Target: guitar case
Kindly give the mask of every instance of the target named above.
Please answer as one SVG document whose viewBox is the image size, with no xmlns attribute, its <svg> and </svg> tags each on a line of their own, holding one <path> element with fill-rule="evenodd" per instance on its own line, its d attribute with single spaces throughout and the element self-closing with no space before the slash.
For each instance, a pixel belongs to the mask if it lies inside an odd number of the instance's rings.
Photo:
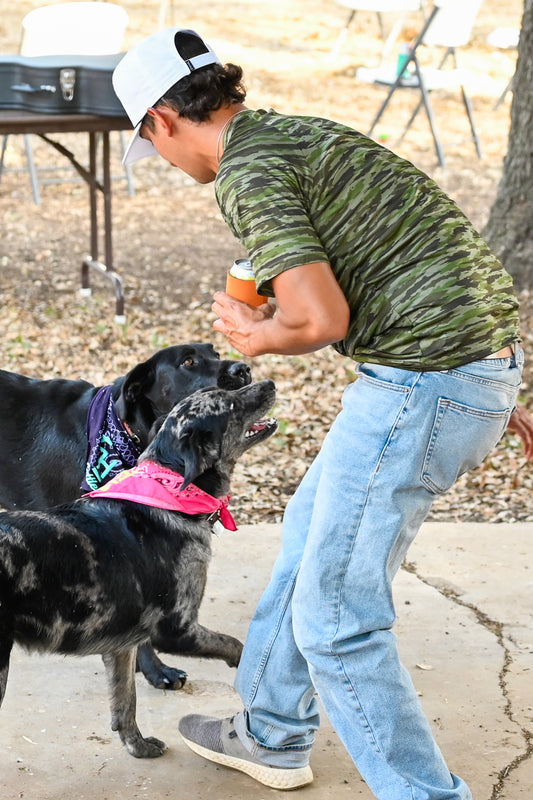
<svg viewBox="0 0 533 800">
<path fill-rule="evenodd" d="M 12 109 L 47 114 L 85 114 L 109 116 L 126 116 L 124 109 L 114 91 L 112 84 L 112 72 L 124 54 L 118 53 L 109 55 L 0 56 L 0 109 Z"/>
</svg>

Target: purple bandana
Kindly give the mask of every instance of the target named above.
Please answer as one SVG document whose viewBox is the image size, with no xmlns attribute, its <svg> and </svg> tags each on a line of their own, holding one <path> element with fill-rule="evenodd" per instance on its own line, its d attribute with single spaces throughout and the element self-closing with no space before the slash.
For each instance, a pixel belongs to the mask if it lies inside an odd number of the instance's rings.
<svg viewBox="0 0 533 800">
<path fill-rule="evenodd" d="M 85 476 L 80 488 L 85 491 L 97 489 L 123 470 L 133 467 L 137 461 L 140 451 L 126 430 L 122 422 L 117 416 L 112 395 L 112 386 L 106 386 L 99 389 L 93 399 L 89 408 L 87 419 L 87 462 Z"/>
</svg>

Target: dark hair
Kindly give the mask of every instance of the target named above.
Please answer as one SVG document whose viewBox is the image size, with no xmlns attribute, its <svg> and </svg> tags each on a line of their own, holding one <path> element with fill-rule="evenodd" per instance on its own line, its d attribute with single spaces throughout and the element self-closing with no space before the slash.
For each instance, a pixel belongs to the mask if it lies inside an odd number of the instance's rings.
<svg viewBox="0 0 533 800">
<path fill-rule="evenodd" d="M 242 67 L 232 64 L 223 65 L 216 63 L 196 70 L 173 85 L 153 106 L 166 105 L 175 110 L 181 116 L 196 122 L 202 122 L 209 119 L 211 112 L 215 111 L 222 107 L 243 102 L 246 96 L 246 91 L 242 82 L 243 72 Z M 146 115 L 143 121 L 153 131 L 154 123 L 150 116 Z"/>
</svg>

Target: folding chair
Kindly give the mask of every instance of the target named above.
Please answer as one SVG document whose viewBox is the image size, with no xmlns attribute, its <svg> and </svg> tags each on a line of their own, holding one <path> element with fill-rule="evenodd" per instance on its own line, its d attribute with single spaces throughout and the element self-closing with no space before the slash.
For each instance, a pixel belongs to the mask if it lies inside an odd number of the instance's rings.
<svg viewBox="0 0 533 800">
<path fill-rule="evenodd" d="M 357 73 L 358 79 L 377 84 L 390 86 L 389 91 L 374 119 L 368 133 L 370 137 L 390 102 L 394 93 L 400 89 L 417 90 L 421 96 L 398 142 L 402 141 L 423 106 L 430 126 L 439 165 L 445 167 L 445 161 L 442 144 L 437 133 L 435 118 L 429 97 L 430 92 L 440 90 L 460 89 L 464 106 L 471 130 L 471 138 L 467 141 L 473 141 L 478 157 L 482 157 L 481 146 L 474 122 L 471 103 L 465 88 L 466 73 L 458 67 L 456 50 L 470 41 L 473 26 L 482 0 L 435 0 L 434 6 L 421 30 L 406 55 L 402 64 L 391 67 L 385 66 L 372 69 L 360 68 Z M 418 55 L 419 47 L 426 45 L 444 48 L 444 54 L 437 67 L 421 67 Z M 453 66 L 452 70 L 446 67 L 450 58 Z M 411 63 L 414 68 L 413 74 L 408 74 Z"/>
<path fill-rule="evenodd" d="M 103 55 L 121 52 L 125 31 L 129 22 L 127 12 L 120 6 L 114 3 L 95 0 L 88 0 L 84 2 L 68 2 L 35 8 L 23 17 L 20 54 L 26 56 L 59 55 Z M 71 169 L 68 167 L 36 167 L 34 160 L 30 134 L 24 134 L 24 145 L 34 202 L 40 204 L 39 184 L 64 182 L 60 179 L 39 178 L 39 172 L 44 171 Z M 134 195 L 134 188 L 131 167 L 127 166 L 122 177 L 126 178 L 129 194 Z M 4 136 L 0 157 L 0 179 L 4 168 L 4 162 L 8 137 Z M 123 149 L 125 145 L 124 132 L 120 132 Z"/>
<path fill-rule="evenodd" d="M 339 53 L 348 33 L 349 28 L 355 16 L 357 11 L 371 11 L 377 14 L 381 37 L 384 43 L 382 53 L 382 58 L 388 53 L 398 37 L 408 12 L 421 10 L 421 0 L 334 0 L 340 5 L 350 10 L 347 20 L 331 50 L 330 57 L 335 58 Z M 385 14 L 396 17 L 388 34 L 387 35 L 384 19 Z"/>
</svg>

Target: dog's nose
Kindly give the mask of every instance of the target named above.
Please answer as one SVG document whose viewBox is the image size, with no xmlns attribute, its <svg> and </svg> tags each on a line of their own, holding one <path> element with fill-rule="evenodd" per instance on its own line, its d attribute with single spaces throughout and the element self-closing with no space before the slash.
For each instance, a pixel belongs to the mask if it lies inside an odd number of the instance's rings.
<svg viewBox="0 0 533 800">
<path fill-rule="evenodd" d="M 248 385 L 251 381 L 251 371 L 249 366 L 243 362 L 234 362 L 229 366 L 228 370 L 228 374 L 232 377 L 240 381 L 242 385 Z"/>
</svg>

